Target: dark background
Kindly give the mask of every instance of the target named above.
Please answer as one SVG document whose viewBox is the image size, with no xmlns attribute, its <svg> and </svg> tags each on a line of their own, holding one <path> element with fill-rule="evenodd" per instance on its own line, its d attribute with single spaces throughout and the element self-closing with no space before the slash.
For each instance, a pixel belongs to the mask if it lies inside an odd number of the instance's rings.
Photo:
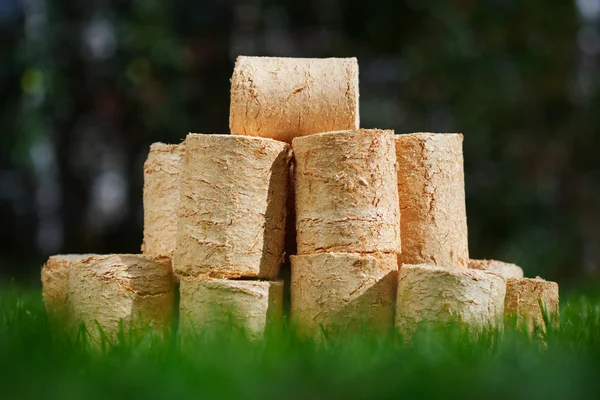
<svg viewBox="0 0 600 400">
<path fill-rule="evenodd" d="M 398 133 L 424 131 L 465 133 L 464 144 L 470 251 L 473 258 L 496 258 L 521 264 L 529 276 L 539 275 L 568 284 L 584 282 L 600 275 L 600 136 L 597 128 L 600 122 L 600 0 L 557 1 L 547 0 L 512 1 L 494 0 L 379 1 L 337 0 L 289 1 L 250 0 L 244 1 L 190 0 L 168 1 L 70 0 L 0 0 L 0 282 L 12 279 L 22 283 L 37 283 L 41 264 L 49 254 L 61 252 L 138 252 L 142 237 L 142 167 L 150 142 L 159 141 L 176 143 L 189 132 L 218 133 L 228 132 L 229 82 L 236 55 L 258 55 L 320 57 L 359 57 L 361 126 L 395 129 Z"/>
</svg>

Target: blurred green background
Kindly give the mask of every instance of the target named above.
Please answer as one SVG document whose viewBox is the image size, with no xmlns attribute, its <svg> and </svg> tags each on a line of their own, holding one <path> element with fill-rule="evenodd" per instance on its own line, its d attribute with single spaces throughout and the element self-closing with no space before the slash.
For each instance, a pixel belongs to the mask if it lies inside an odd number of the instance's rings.
<svg viewBox="0 0 600 400">
<path fill-rule="evenodd" d="M 368 1 L 352 0 L 275 1 L 266 0 L 138 1 L 114 0 L 0 0 L 0 103 L 0 282 L 13 279 L 24 284 L 38 282 L 40 265 L 49 254 L 61 252 L 138 252 L 142 239 L 142 164 L 152 141 L 177 142 L 189 132 L 218 133 L 228 132 L 229 82 L 236 55 L 323 57 L 359 57 L 361 126 L 394 129 L 399 133 L 420 131 L 463 132 L 470 250 L 472 258 L 495 258 L 520 264 L 530 276 L 540 275 L 569 285 L 589 281 L 600 276 L 600 132 L 600 0 L 507 2 L 499 0 Z"/>
</svg>

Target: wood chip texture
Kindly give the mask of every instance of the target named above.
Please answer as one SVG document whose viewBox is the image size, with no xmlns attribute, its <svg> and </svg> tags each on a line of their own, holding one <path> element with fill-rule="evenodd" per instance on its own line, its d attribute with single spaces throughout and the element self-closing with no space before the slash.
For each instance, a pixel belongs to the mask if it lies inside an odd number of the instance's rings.
<svg viewBox="0 0 600 400">
<path fill-rule="evenodd" d="M 162 332 L 170 326 L 174 298 L 173 285 L 173 277 L 170 258 L 162 256 L 136 255 L 130 254 L 91 256 L 72 264 L 69 279 L 69 312 L 73 325 L 77 326 L 83 323 L 92 339 L 99 341 L 102 335 L 99 327 L 109 340 L 115 340 L 119 331 L 121 322 L 125 333 L 130 330 L 152 328 Z"/>
<path fill-rule="evenodd" d="M 287 212 L 285 242 L 285 248 L 286 258 L 284 261 L 289 267 L 289 256 L 297 253 L 296 228 L 295 196 L 295 182 L 294 163 L 290 162 L 289 179 L 289 183 L 287 201 Z M 293 154 L 292 159 L 293 161 Z"/>
<path fill-rule="evenodd" d="M 204 275 L 217 278 L 255 277 L 273 279 L 277 276 L 283 255 L 286 221 L 286 207 L 288 188 L 288 175 L 291 152 L 288 144 L 270 139 L 245 136 L 189 134 L 185 140 L 186 154 L 182 176 L 181 199 L 178 215 L 177 247 L 174 258 L 174 268 L 177 275 L 194 276 Z"/>
<path fill-rule="evenodd" d="M 470 259 L 468 265 L 470 269 L 482 270 L 486 271 L 493 272 L 502 276 L 506 279 L 511 278 L 523 278 L 524 276 L 523 270 L 518 266 L 514 264 L 504 262 L 495 260 L 478 260 Z"/>
<path fill-rule="evenodd" d="M 291 318 L 302 335 L 319 339 L 324 331 L 333 334 L 366 330 L 382 333 L 390 333 L 393 327 L 397 277 L 397 254 L 376 253 L 366 254 L 321 253 L 309 255 L 291 255 Z"/>
<path fill-rule="evenodd" d="M 171 145 L 160 143 L 155 143 L 150 146 L 150 151 L 144 166 L 144 181 L 143 196 L 144 218 L 144 239 L 141 251 L 146 254 L 173 256 L 176 245 L 177 221 L 177 212 L 179 208 L 179 203 L 181 179 L 181 173 L 185 149 L 183 145 Z"/>
<path fill-rule="evenodd" d="M 508 316 L 516 316 L 520 324 L 526 328 L 529 332 L 533 332 L 537 328 L 546 329 L 547 325 L 544 319 L 541 304 L 547 312 L 548 322 L 554 326 L 558 326 L 559 308 L 559 288 L 557 283 L 544 280 L 538 277 L 534 279 L 530 278 L 511 278 L 506 281 L 506 290 L 505 313 Z"/>
<path fill-rule="evenodd" d="M 49 257 L 41 271 L 42 293 L 46 311 L 50 321 L 62 324 L 66 322 L 68 314 L 68 287 L 69 273 L 72 263 L 93 256 L 93 254 L 71 254 L 67 255 L 56 255 Z"/>
<path fill-rule="evenodd" d="M 231 80 L 230 131 L 234 134 L 267 137 L 291 143 L 292 138 L 322 132 L 359 128 L 359 109 L 358 64 L 356 58 L 335 58 L 319 59 L 297 58 L 255 57 L 239 56 L 236 62 Z"/>
<path fill-rule="evenodd" d="M 491 272 L 465 269 L 451 269 L 429 265 L 405 265 L 401 266 L 399 273 L 396 309 L 396 327 L 400 333 L 410 336 L 421 324 L 428 325 L 440 325 L 452 321 L 465 324 L 477 328 L 502 326 L 504 311 L 504 304 L 506 289 L 505 280 L 500 276 Z"/>
<path fill-rule="evenodd" d="M 283 312 L 283 281 L 273 281 L 210 279 L 198 277 L 182 277 L 180 284 L 180 331 L 184 335 L 212 335 L 229 331 L 234 327 L 242 330 L 251 338 L 259 338 L 263 336 L 270 323 L 276 325 L 281 323 Z"/>
<path fill-rule="evenodd" d="M 401 227 L 402 245 L 401 264 L 430 264 L 447 267 L 457 267 L 466 268 L 469 259 L 468 252 L 468 239 L 465 197 L 463 155 L 462 148 L 463 138 L 462 134 L 446 134 L 416 133 L 396 136 L 396 150 L 398 165 L 398 190 L 402 216 Z"/>
<path fill-rule="evenodd" d="M 389 252 L 396 253 L 400 251 L 400 213 L 398 199 L 395 148 L 393 130 L 361 129 L 317 134 L 294 139 L 292 144 L 295 159 L 296 221 L 297 254 L 311 254 L 321 252 L 341 252 L 352 253 Z"/>
</svg>

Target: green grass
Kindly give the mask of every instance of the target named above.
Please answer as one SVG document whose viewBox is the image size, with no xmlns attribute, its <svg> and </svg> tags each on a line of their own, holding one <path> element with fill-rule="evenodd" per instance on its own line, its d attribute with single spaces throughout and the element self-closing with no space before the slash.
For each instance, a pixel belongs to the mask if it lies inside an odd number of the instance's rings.
<svg viewBox="0 0 600 400">
<path fill-rule="evenodd" d="M 409 346 L 398 340 L 362 335 L 348 336 L 319 344 L 298 339 L 290 329 L 270 333 L 264 340 L 250 342 L 234 332 L 210 340 L 196 339 L 182 343 L 173 335 L 166 340 L 147 334 L 125 338 L 123 343 L 101 351 L 70 342 L 60 333 L 49 329 L 39 294 L 11 289 L 0 292 L 0 399 L 45 398 L 68 399 L 121 398 L 166 399 L 195 398 L 272 398 L 295 399 L 332 398 L 405 398 L 424 397 L 453 398 L 544 398 L 600 398 L 600 300 L 588 295 L 570 295 L 562 304 L 561 327 L 549 331 L 544 338 L 532 339 L 511 329 L 500 332 L 489 332 L 475 337 L 455 327 L 436 331 L 419 332 Z"/>
</svg>

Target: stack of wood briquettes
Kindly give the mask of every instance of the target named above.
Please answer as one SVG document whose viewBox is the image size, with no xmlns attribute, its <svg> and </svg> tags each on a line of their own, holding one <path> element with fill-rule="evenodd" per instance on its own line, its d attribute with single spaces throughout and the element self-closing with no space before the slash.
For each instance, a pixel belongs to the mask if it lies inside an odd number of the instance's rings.
<svg viewBox="0 0 600 400">
<path fill-rule="evenodd" d="M 291 249 L 291 301 L 290 317 L 300 334 L 318 339 L 325 333 L 367 330 L 389 335 L 395 329 L 408 338 L 419 326 L 457 321 L 479 329 L 501 325 L 505 315 L 515 315 L 526 329 L 546 328 L 545 310 L 555 322 L 558 311 L 558 286 L 553 282 L 524 278 L 520 267 L 495 260 L 469 260 L 461 134 L 418 133 L 395 135 L 393 130 L 360 128 L 359 111 L 358 64 L 355 58 L 310 59 L 239 56 L 231 79 L 230 134 L 189 134 L 180 145 L 152 144 L 144 168 L 144 236 L 141 254 L 83 255 L 52 255 L 42 270 L 43 296 L 51 322 L 72 327 L 85 326 L 91 337 L 115 339 L 121 329 L 170 329 L 175 291 L 179 290 L 179 333 L 203 334 L 237 326 L 252 338 L 262 337 L 267 327 L 282 320 L 284 285 L 277 277 L 287 249 Z"/>
</svg>

